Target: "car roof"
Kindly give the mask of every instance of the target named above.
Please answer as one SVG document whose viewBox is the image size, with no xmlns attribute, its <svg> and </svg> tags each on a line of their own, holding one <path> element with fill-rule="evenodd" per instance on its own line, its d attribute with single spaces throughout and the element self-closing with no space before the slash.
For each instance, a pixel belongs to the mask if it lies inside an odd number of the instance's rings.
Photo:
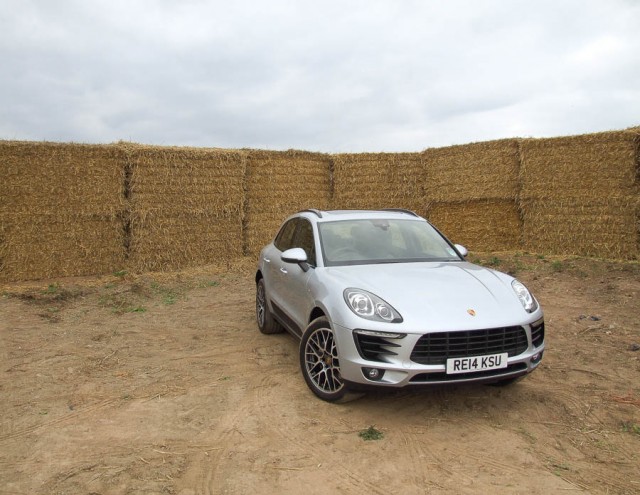
<svg viewBox="0 0 640 495">
<path fill-rule="evenodd" d="M 365 210 L 323 210 L 309 209 L 298 212 L 297 215 L 303 216 L 318 223 L 329 221 L 365 219 L 404 219 L 425 220 L 415 213 L 409 210 L 399 209 Z"/>
</svg>

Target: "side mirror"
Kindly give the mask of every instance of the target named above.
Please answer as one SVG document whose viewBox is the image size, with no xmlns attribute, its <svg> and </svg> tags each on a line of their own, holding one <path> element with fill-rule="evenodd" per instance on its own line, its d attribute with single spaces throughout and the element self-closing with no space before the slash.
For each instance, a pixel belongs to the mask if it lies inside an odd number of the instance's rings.
<svg viewBox="0 0 640 495">
<path fill-rule="evenodd" d="M 305 252 L 302 248 L 292 248 L 283 252 L 281 256 L 281 261 L 288 263 L 294 263 L 298 264 L 307 262 L 307 256 Z"/>
<path fill-rule="evenodd" d="M 454 246 L 463 258 L 466 258 L 468 254 L 468 250 L 463 246 L 459 244 L 455 244 Z"/>
<path fill-rule="evenodd" d="M 301 248 L 291 248 L 283 252 L 281 256 L 281 260 L 286 263 L 298 264 L 303 271 L 306 272 L 309 270 L 310 266 L 307 261 L 307 256 L 305 251 Z"/>
</svg>

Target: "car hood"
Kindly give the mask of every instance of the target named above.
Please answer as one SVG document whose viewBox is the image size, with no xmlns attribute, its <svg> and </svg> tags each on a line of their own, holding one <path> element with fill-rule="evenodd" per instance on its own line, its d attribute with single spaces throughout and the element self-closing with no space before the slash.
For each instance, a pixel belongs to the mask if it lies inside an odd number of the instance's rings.
<svg viewBox="0 0 640 495">
<path fill-rule="evenodd" d="M 332 267 L 325 269 L 326 280 L 334 290 L 340 290 L 340 296 L 344 289 L 350 287 L 363 289 L 373 293 L 391 304 L 403 317 L 402 330 L 421 332 L 428 330 L 460 330 L 518 325 L 533 317 L 525 311 L 511 287 L 512 278 L 505 274 L 465 262 L 429 262 L 425 263 L 397 263 Z M 371 322 L 353 315 L 360 326 L 365 326 Z M 355 323 L 346 308 L 345 319 L 352 320 L 347 326 Z"/>
</svg>

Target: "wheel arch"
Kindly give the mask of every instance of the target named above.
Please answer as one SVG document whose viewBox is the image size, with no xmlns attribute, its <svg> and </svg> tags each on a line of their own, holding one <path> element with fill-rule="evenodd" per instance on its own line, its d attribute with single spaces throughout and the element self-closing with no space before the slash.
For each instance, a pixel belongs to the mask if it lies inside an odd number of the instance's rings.
<svg viewBox="0 0 640 495">
<path fill-rule="evenodd" d="M 320 307 L 319 306 L 315 306 L 312 310 L 309 316 L 307 324 L 309 324 L 316 319 L 324 316 L 327 317 L 327 315 L 325 311 Z"/>
</svg>

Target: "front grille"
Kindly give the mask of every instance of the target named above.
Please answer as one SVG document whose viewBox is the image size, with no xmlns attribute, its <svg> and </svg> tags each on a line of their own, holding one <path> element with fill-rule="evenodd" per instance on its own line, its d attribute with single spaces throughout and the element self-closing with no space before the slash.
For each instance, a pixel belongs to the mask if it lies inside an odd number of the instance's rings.
<svg viewBox="0 0 640 495">
<path fill-rule="evenodd" d="M 423 373 L 418 374 L 411 378 L 410 383 L 424 383 L 431 382 L 450 381 L 467 379 L 491 377 L 496 377 L 520 371 L 526 371 L 527 367 L 526 363 L 518 363 L 510 365 L 506 368 L 466 373 L 452 374 L 448 374 L 445 372 Z"/>
<path fill-rule="evenodd" d="M 442 332 L 426 334 L 420 337 L 413 350 L 411 356 L 412 361 L 420 364 L 431 365 L 445 364 L 448 358 L 489 355 L 507 352 L 509 357 L 518 355 L 525 351 L 528 346 L 526 331 L 520 326 L 480 330 Z"/>
<path fill-rule="evenodd" d="M 532 342 L 534 347 L 539 347 L 543 344 L 545 335 L 544 320 L 539 323 L 531 326 Z"/>
<path fill-rule="evenodd" d="M 356 346 L 359 353 L 362 358 L 372 361 L 383 362 L 388 362 L 383 356 L 394 356 L 398 354 L 394 352 L 389 348 L 398 347 L 401 345 L 390 342 L 382 337 L 372 336 L 357 333 L 357 330 L 354 335 Z"/>
</svg>

